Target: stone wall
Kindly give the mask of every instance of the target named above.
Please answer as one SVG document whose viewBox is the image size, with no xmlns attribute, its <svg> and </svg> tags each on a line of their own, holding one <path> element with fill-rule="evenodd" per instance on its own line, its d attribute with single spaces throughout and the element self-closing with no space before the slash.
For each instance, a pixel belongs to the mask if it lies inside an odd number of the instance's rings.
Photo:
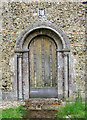
<svg viewBox="0 0 87 120">
<path fill-rule="evenodd" d="M 3 20 L 2 21 L 2 37 L 1 44 L 2 50 L 1 48 L 2 56 L 2 61 L 1 59 L 2 65 L 2 85 L 1 89 L 6 92 L 9 91 L 9 92 L 13 91 L 13 84 L 15 71 L 14 66 L 15 63 L 14 58 L 14 48 L 16 40 L 17 39 L 19 34 L 27 27 L 31 24 L 35 23 L 35 22 L 40 20 L 40 18 L 38 16 L 38 8 L 42 8 L 42 7 L 46 8 L 46 14 L 44 18 L 42 18 L 56 24 L 64 32 L 68 38 L 70 42 L 71 48 L 71 52 L 72 62 L 71 60 L 72 66 L 72 74 L 73 84 L 74 94 L 79 89 L 81 92 L 82 96 L 84 96 L 85 88 L 85 76 L 84 78 L 85 72 L 85 28 L 85 4 L 84 4 L 81 2 L 40 2 L 34 1 L 36 2 L 2 2 L 2 14 L 1 16 Z"/>
</svg>

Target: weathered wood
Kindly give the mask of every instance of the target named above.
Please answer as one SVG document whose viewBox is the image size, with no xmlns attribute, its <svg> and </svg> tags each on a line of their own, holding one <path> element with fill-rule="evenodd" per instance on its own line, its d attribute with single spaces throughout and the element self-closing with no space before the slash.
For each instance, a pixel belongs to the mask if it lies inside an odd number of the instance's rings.
<svg viewBox="0 0 87 120">
<path fill-rule="evenodd" d="M 44 65 L 45 69 L 45 73 L 44 86 L 50 86 L 50 70 L 49 66 L 50 68 L 49 63 L 50 62 L 49 59 L 50 54 L 49 43 L 49 38 L 48 37 L 44 37 L 44 48 L 45 56 L 44 54 L 45 63 L 45 67 Z"/>
<path fill-rule="evenodd" d="M 57 82 L 56 75 L 57 77 L 56 70 L 57 69 L 56 66 L 57 66 L 56 61 L 57 58 L 56 53 L 56 48 L 55 44 L 52 40 L 52 39 L 46 36 L 39 36 L 35 38 L 34 39 L 31 43 L 29 49 L 29 58 L 30 64 L 29 62 L 30 66 L 30 87 L 33 88 L 49 87 L 56 87 L 57 83 Z"/>
<path fill-rule="evenodd" d="M 34 56 L 33 51 L 34 53 L 34 48 L 32 44 L 30 47 L 31 49 L 29 53 L 30 66 L 30 81 L 31 79 L 30 85 L 31 87 L 34 86 L 34 68 L 33 70 L 34 66 Z M 34 44 L 34 41 L 33 42 Z"/>
<path fill-rule="evenodd" d="M 57 82 L 56 77 L 57 77 L 56 72 L 56 58 L 57 60 L 56 55 L 56 49 L 55 45 L 52 45 L 52 86 L 55 86 L 53 87 L 57 86 Z M 54 44 L 53 41 L 52 44 Z"/>
<path fill-rule="evenodd" d="M 35 46 L 36 54 L 36 67 L 37 65 L 36 70 L 36 77 L 37 87 L 41 87 L 41 82 L 42 76 L 41 78 L 42 73 L 42 69 L 41 60 L 41 37 L 37 37 L 39 38 L 36 38 L 35 42 L 36 48 Z"/>
</svg>

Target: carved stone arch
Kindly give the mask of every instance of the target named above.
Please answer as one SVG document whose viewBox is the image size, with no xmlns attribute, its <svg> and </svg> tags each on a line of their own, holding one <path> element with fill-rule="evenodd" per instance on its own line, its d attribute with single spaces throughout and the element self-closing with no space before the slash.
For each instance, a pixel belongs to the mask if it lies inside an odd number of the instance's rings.
<svg viewBox="0 0 87 120">
<path fill-rule="evenodd" d="M 45 22 L 38 22 L 31 25 L 27 28 L 21 32 L 21 33 L 16 41 L 15 49 L 22 49 L 22 46 L 27 36 L 30 34 L 34 31 L 38 29 L 43 29 L 41 28 L 47 29 L 55 33 L 55 35 L 56 33 L 58 37 L 59 36 L 61 40 L 63 45 L 63 49 L 70 49 L 70 45 L 69 41 L 67 37 L 64 33 L 59 27 L 52 23 L 47 21 L 43 21 Z"/>
<path fill-rule="evenodd" d="M 42 22 L 36 23 L 35 23 L 31 25 L 22 32 L 21 33 L 16 41 L 15 48 L 15 63 L 16 61 L 15 70 L 15 80 L 14 84 L 15 94 L 17 99 L 25 99 L 23 100 L 29 99 L 29 59 L 28 54 L 29 56 L 29 51 L 28 47 L 30 43 L 35 37 L 40 35 L 47 36 L 54 40 L 54 41 L 57 46 L 57 51 L 56 49 L 57 55 L 57 67 L 58 71 L 57 73 L 58 81 L 57 79 L 58 85 L 58 98 L 60 99 L 64 99 L 62 98 L 71 96 L 72 91 L 71 88 L 72 84 L 70 72 L 70 44 L 68 39 L 64 33 L 60 28 L 53 24 L 47 21 Z M 64 82 L 64 87 L 63 85 Z"/>
</svg>

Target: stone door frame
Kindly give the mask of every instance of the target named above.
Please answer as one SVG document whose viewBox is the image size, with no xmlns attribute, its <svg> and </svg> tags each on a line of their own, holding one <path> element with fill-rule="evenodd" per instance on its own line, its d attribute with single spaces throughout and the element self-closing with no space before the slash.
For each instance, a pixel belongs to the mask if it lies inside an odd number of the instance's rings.
<svg viewBox="0 0 87 120">
<path fill-rule="evenodd" d="M 71 72 L 71 62 L 70 64 L 71 59 L 70 48 L 70 44 L 68 39 L 64 33 L 59 27 L 54 24 L 47 21 L 42 21 L 44 22 L 38 22 L 31 25 L 23 31 L 21 33 L 16 41 L 15 48 L 15 72 L 14 89 L 16 99 L 23 100 L 28 100 L 29 98 L 29 63 L 28 65 L 29 61 L 28 56 L 29 51 L 28 47 L 30 43 L 33 38 L 39 35 L 45 35 L 53 39 L 57 45 L 60 44 L 57 47 L 58 67 L 57 65 L 58 71 L 58 98 L 60 99 L 67 98 L 72 96 L 72 90 L 71 86 L 72 86 Z M 63 81 L 61 81 L 61 77 L 59 73 L 60 73 L 61 69 L 61 66 L 59 62 L 60 61 L 60 55 L 61 57 L 63 56 L 64 69 L 63 73 L 64 77 L 64 88 L 63 85 Z M 45 31 L 42 30 L 46 29 L 45 30 Z"/>
</svg>

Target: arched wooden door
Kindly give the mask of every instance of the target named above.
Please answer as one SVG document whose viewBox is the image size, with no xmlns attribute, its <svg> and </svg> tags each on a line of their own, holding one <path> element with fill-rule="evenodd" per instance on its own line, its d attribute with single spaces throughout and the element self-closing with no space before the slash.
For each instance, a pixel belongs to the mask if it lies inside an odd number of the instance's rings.
<svg viewBox="0 0 87 120">
<path fill-rule="evenodd" d="M 47 98 L 58 97 L 57 82 L 57 61 L 56 46 L 53 40 L 47 36 L 39 36 L 35 37 L 32 41 L 29 46 L 29 73 L 30 89 L 30 93 L 29 93 L 31 98 Z"/>
</svg>

